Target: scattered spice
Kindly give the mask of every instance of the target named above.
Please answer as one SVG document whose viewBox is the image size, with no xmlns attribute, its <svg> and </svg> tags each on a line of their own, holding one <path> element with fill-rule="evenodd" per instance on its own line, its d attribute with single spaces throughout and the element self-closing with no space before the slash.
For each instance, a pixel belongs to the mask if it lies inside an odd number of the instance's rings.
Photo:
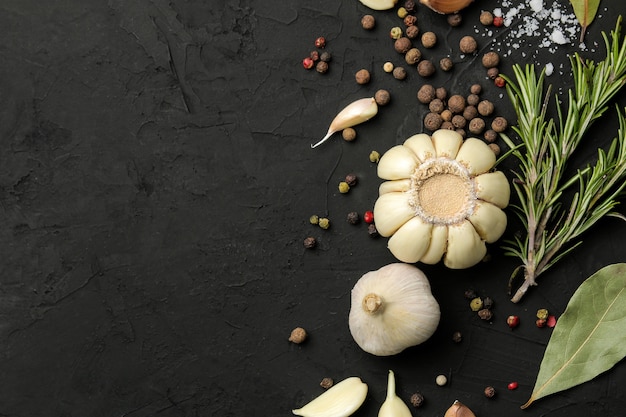
<svg viewBox="0 0 626 417">
<path fill-rule="evenodd" d="M 377 229 L 374 223 L 372 223 L 368 225 L 368 232 L 369 236 L 374 238 L 379 236 L 378 230 Z"/>
<path fill-rule="evenodd" d="M 408 14 L 408 12 L 406 8 L 401 6 L 397 10 L 397 16 L 402 19 L 404 19 Z"/>
<path fill-rule="evenodd" d="M 324 62 L 330 62 L 332 58 L 331 52 L 325 51 L 323 52 L 322 52 L 320 56 L 320 60 Z"/>
<path fill-rule="evenodd" d="M 538 328 L 542 328 L 546 326 L 547 320 L 545 319 L 537 319 L 536 321 L 536 325 Z"/>
<path fill-rule="evenodd" d="M 508 123 L 506 119 L 503 116 L 499 116 L 494 118 L 491 124 L 491 129 L 498 133 L 504 132 L 507 128 L 508 127 Z"/>
<path fill-rule="evenodd" d="M 478 104 L 477 109 L 478 113 L 482 116 L 489 116 L 494 112 L 495 108 L 494 104 L 488 100 L 483 100 Z"/>
<path fill-rule="evenodd" d="M 445 72 L 451 71 L 454 66 L 454 64 L 452 60 L 448 57 L 445 57 L 441 59 L 439 63 L 440 68 Z"/>
<path fill-rule="evenodd" d="M 441 374 L 436 377 L 435 381 L 438 386 L 444 386 L 446 385 L 448 381 L 446 376 L 442 374 Z"/>
<path fill-rule="evenodd" d="M 470 88 L 470 93 L 473 95 L 479 95 L 482 91 L 482 86 L 479 84 L 473 84 Z"/>
<path fill-rule="evenodd" d="M 479 19 L 481 24 L 485 26 L 489 26 L 493 24 L 494 17 L 492 13 L 488 11 L 483 10 L 480 15 Z"/>
<path fill-rule="evenodd" d="M 484 395 L 488 398 L 492 398 L 494 397 L 496 392 L 494 387 L 490 386 L 487 386 L 484 390 Z"/>
<path fill-rule="evenodd" d="M 419 101 L 424 104 L 427 104 L 431 102 L 436 96 L 436 91 L 434 87 L 432 85 L 428 84 L 423 84 L 418 91 L 417 95 L 418 101 Z"/>
<path fill-rule="evenodd" d="M 370 162 L 374 163 L 378 163 L 380 159 L 380 155 L 379 152 L 375 151 L 371 151 L 369 155 L 369 158 Z"/>
<path fill-rule="evenodd" d="M 315 50 L 310 53 L 310 58 L 315 62 L 317 62 L 320 58 L 319 52 L 316 50 Z"/>
<path fill-rule="evenodd" d="M 419 392 L 415 392 L 410 398 L 410 403 L 414 406 L 412 407 L 418 408 L 422 406 L 425 400 L 423 394 Z"/>
<path fill-rule="evenodd" d="M 421 52 L 419 49 L 415 48 L 410 48 L 405 55 L 405 61 L 410 65 L 415 65 L 421 58 Z"/>
<path fill-rule="evenodd" d="M 323 229 L 325 230 L 329 228 L 330 226 L 330 222 L 328 218 L 320 218 L 319 221 L 318 226 Z"/>
<path fill-rule="evenodd" d="M 493 151 L 496 156 L 499 156 L 501 152 L 501 149 L 499 145 L 495 143 L 491 143 L 487 146 Z"/>
<path fill-rule="evenodd" d="M 401 37 L 397 39 L 396 39 L 394 43 L 394 47 L 395 51 L 399 53 L 404 54 L 412 47 L 412 43 L 411 40 L 407 37 Z"/>
<path fill-rule="evenodd" d="M 451 96 L 448 101 L 448 107 L 451 112 L 457 114 L 462 113 L 465 107 L 466 103 L 465 98 L 458 94 L 454 94 L 456 95 Z"/>
<path fill-rule="evenodd" d="M 435 67 L 431 60 L 423 60 L 418 63 L 418 74 L 423 77 L 428 77 L 432 76 L 435 72 Z"/>
<path fill-rule="evenodd" d="M 316 247 L 317 242 L 315 238 L 313 237 L 308 237 L 304 239 L 303 244 L 306 249 L 312 249 Z"/>
<path fill-rule="evenodd" d="M 365 212 L 363 217 L 364 221 L 368 224 L 372 224 L 374 221 L 374 215 L 373 211 L 369 210 Z"/>
<path fill-rule="evenodd" d="M 494 16 L 493 21 L 494 22 L 492 22 L 495 27 L 502 27 L 504 23 L 504 20 L 502 16 Z"/>
<path fill-rule="evenodd" d="M 493 314 L 491 310 L 487 308 L 484 308 L 478 311 L 478 316 L 483 320 L 491 320 L 493 316 Z"/>
<path fill-rule="evenodd" d="M 498 75 L 494 80 L 494 83 L 497 87 L 502 88 L 505 86 L 506 82 L 504 78 Z"/>
<path fill-rule="evenodd" d="M 555 316 L 553 315 L 549 315 L 547 321 L 547 326 L 551 328 L 553 328 L 556 326 L 557 320 Z"/>
<path fill-rule="evenodd" d="M 358 213 L 359 212 L 353 211 L 348 213 L 347 218 L 348 223 L 355 225 L 359 223 L 360 221 L 360 217 Z"/>
<path fill-rule="evenodd" d="M 417 21 L 417 20 L 416 16 L 412 15 L 407 15 L 403 20 L 404 23 L 406 27 L 410 27 L 415 25 Z"/>
<path fill-rule="evenodd" d="M 510 382 L 507 387 L 510 390 L 514 390 L 518 388 L 518 383 L 514 381 L 515 382 Z"/>
<path fill-rule="evenodd" d="M 373 15 L 367 14 L 362 17 L 361 22 L 362 28 L 368 30 L 372 30 L 375 26 L 375 18 Z"/>
<path fill-rule="evenodd" d="M 539 319 L 543 320 L 547 320 L 549 313 L 547 309 L 539 309 L 538 311 L 537 309 L 536 317 Z"/>
<path fill-rule="evenodd" d="M 462 37 L 459 44 L 460 51 L 465 54 L 470 54 L 474 53 L 477 49 L 477 41 L 471 36 L 467 35 L 463 37 Z"/>
<path fill-rule="evenodd" d="M 293 343 L 298 344 L 302 343 L 306 340 L 307 336 L 307 333 L 305 329 L 301 327 L 295 327 L 291 332 L 290 336 L 288 340 Z"/>
<path fill-rule="evenodd" d="M 313 225 L 318 225 L 319 221 L 319 216 L 317 215 L 311 215 L 309 219 L 309 222 Z"/>
<path fill-rule="evenodd" d="M 462 115 L 454 115 L 451 121 L 454 127 L 458 129 L 464 129 L 467 123 L 467 122 L 466 118 Z"/>
<path fill-rule="evenodd" d="M 399 80 L 403 80 L 405 79 L 407 75 L 406 70 L 402 67 L 395 67 L 392 73 L 395 79 Z"/>
<path fill-rule="evenodd" d="M 450 26 L 455 27 L 459 26 L 462 22 L 462 18 L 461 14 L 457 13 L 452 13 L 454 14 L 449 14 L 447 17 L 447 21 Z"/>
<path fill-rule="evenodd" d="M 487 309 L 492 309 L 494 305 L 494 302 L 492 298 L 490 297 L 484 297 L 483 300 L 483 307 Z"/>
<path fill-rule="evenodd" d="M 496 141 L 497 139 L 498 134 L 494 130 L 490 129 L 484 132 L 484 138 L 488 143 L 492 143 Z"/>
<path fill-rule="evenodd" d="M 318 48 L 322 49 L 325 48 L 326 44 L 326 39 L 323 37 L 318 37 L 315 41 L 315 47 Z"/>
<path fill-rule="evenodd" d="M 429 109 L 431 112 L 440 114 L 445 110 L 445 106 L 444 101 L 438 98 L 434 98 L 428 105 Z"/>
<path fill-rule="evenodd" d="M 462 337 L 462 333 L 459 331 L 455 331 L 452 336 L 452 339 L 454 343 L 459 343 L 461 342 L 463 338 Z"/>
<path fill-rule="evenodd" d="M 356 82 L 361 85 L 363 85 L 369 83 L 370 79 L 370 75 L 369 71 L 365 69 L 362 69 L 356 72 L 355 76 Z"/>
<path fill-rule="evenodd" d="M 435 33 L 430 31 L 424 33 L 421 38 L 422 45 L 426 48 L 432 48 L 436 45 L 437 41 L 437 37 Z"/>
<path fill-rule="evenodd" d="M 377 104 L 381 106 L 387 105 L 390 101 L 390 94 L 387 90 L 381 89 L 376 92 L 374 97 Z"/>
<path fill-rule="evenodd" d="M 447 91 L 445 87 L 437 87 L 435 91 L 436 98 L 437 98 L 443 101 L 447 99 Z"/>
<path fill-rule="evenodd" d="M 308 70 L 313 68 L 313 67 L 315 64 L 313 60 L 311 57 L 305 57 L 302 62 L 303 67 Z"/>
<path fill-rule="evenodd" d="M 406 28 L 406 36 L 410 39 L 415 39 L 419 34 L 419 30 L 418 26 L 414 24 L 415 25 L 410 26 Z"/>
<path fill-rule="evenodd" d="M 509 315 L 507 319 L 507 325 L 511 328 L 515 328 L 519 325 L 520 321 L 519 317 L 515 315 Z"/>
<path fill-rule="evenodd" d="M 319 61 L 316 65 L 316 71 L 321 74 L 323 74 L 327 72 L 329 68 L 329 66 L 327 62 L 323 61 Z"/>
<path fill-rule="evenodd" d="M 476 297 L 470 301 L 470 309 L 475 312 L 477 312 L 483 308 L 483 301 L 480 297 Z"/>
<path fill-rule="evenodd" d="M 398 38 L 402 37 L 402 29 L 399 27 L 393 27 L 390 31 L 390 37 L 395 40 L 400 39 Z"/>
<path fill-rule="evenodd" d="M 499 66 L 500 58 L 498 53 L 494 51 L 490 51 L 490 52 L 485 53 L 482 58 L 482 65 L 486 68 L 488 69 L 491 68 Z"/>
<path fill-rule="evenodd" d="M 468 105 L 463 111 L 463 112 L 462 116 L 468 121 L 470 121 L 478 116 L 478 112 L 476 107 L 474 106 L 476 105 Z"/>
<path fill-rule="evenodd" d="M 471 106 L 475 108 L 475 106 L 477 106 L 480 101 L 480 96 L 477 94 L 469 94 L 467 97 L 466 101 L 468 106 Z"/>
<path fill-rule="evenodd" d="M 467 300 L 471 300 L 477 297 L 478 296 L 475 290 L 473 289 L 468 289 L 464 291 L 464 296 Z"/>
<path fill-rule="evenodd" d="M 320 386 L 325 389 L 331 388 L 333 386 L 334 382 L 332 378 L 326 377 L 325 378 L 324 377 L 320 383 Z"/>
<path fill-rule="evenodd" d="M 358 179 L 355 173 L 350 173 L 348 174 L 347 174 L 344 181 L 351 187 L 352 187 L 356 186 Z"/>
<path fill-rule="evenodd" d="M 440 114 L 432 112 L 430 112 L 425 116 L 424 121 L 424 127 L 429 130 L 432 131 L 438 130 L 441 126 L 443 122 L 443 120 Z"/>
<path fill-rule="evenodd" d="M 416 4 L 414 0 L 406 0 L 404 3 L 404 8 L 410 13 L 415 11 Z"/>
<path fill-rule="evenodd" d="M 344 194 L 349 192 L 350 188 L 350 187 L 347 182 L 343 181 L 341 181 L 338 186 L 338 189 L 340 193 Z"/>
<path fill-rule="evenodd" d="M 384 72 L 389 73 L 391 73 L 394 69 L 394 64 L 391 62 L 386 62 L 383 64 L 383 68 Z"/>
<path fill-rule="evenodd" d="M 354 128 L 349 127 L 342 130 L 342 137 L 344 140 L 349 142 L 355 140 L 356 138 L 356 132 Z"/>
</svg>

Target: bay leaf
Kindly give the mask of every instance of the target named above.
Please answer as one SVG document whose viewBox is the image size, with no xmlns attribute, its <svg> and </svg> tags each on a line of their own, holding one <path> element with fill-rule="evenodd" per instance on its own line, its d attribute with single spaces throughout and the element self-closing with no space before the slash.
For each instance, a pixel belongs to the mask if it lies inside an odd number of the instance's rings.
<svg viewBox="0 0 626 417">
<path fill-rule="evenodd" d="M 626 356 L 626 291 L 626 262 L 604 267 L 583 282 L 571 298 L 564 312 L 559 319 L 546 348 L 531 397 L 521 408 L 527 408 L 536 400 L 551 394 L 562 391 L 590 380 L 611 368 Z"/>
<path fill-rule="evenodd" d="M 582 43 L 587 29 L 594 19 L 597 13 L 599 6 L 600 0 L 570 0 L 576 17 L 581 27 L 581 33 L 580 40 Z"/>
</svg>

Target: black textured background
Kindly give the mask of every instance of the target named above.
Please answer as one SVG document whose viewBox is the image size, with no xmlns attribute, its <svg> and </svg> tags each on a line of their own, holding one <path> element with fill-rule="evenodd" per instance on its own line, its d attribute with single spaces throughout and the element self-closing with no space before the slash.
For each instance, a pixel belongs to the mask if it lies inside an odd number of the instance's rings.
<svg viewBox="0 0 626 417">
<path fill-rule="evenodd" d="M 387 370 L 394 369 L 402 399 L 420 389 L 427 403 L 413 415 L 440 416 L 456 398 L 467 404 L 479 416 L 621 416 L 626 405 L 623 395 L 626 372 L 623 362 L 591 382 L 540 401 L 524 412 L 518 408 L 529 397 L 551 329 L 534 327 L 535 310 L 544 307 L 559 316 L 580 282 L 604 265 L 624 261 L 623 236 L 626 226 L 616 220 L 602 221 L 577 251 L 544 276 L 519 306 L 508 302 L 507 281 L 516 264 L 492 244 L 492 261 L 465 271 L 448 271 L 441 265 L 424 267 L 443 312 L 439 329 L 429 341 L 394 357 L 380 358 L 365 354 L 352 340 L 347 325 L 350 289 L 362 274 L 394 261 L 383 240 L 369 238 L 365 225 L 352 226 L 343 221 L 347 212 L 370 210 L 376 198 L 379 181 L 368 156 L 372 149 L 382 152 L 421 130 L 425 109 L 414 97 L 423 80 L 412 71 L 403 83 L 382 72 L 383 61 L 401 62 L 386 32 L 400 22 L 393 11 L 375 12 L 378 28 L 368 33 L 359 26 L 360 17 L 369 11 L 357 1 L 81 0 L 4 0 L 0 6 L 0 368 L 0 415 L 14 417 L 63 416 L 286 416 L 322 392 L 320 379 L 359 376 L 370 386 L 369 396 L 357 416 L 376 416 L 385 395 Z M 428 54 L 434 59 L 450 54 L 457 64 L 453 73 L 437 75 L 430 83 L 464 95 L 472 82 L 480 82 L 500 114 L 512 118 L 509 101 L 486 79 L 478 57 L 458 57 L 458 38 L 476 34 L 482 52 L 495 48 L 478 23 L 479 10 L 499 7 L 501 1 L 482 0 L 463 12 L 463 25 L 450 29 L 444 18 L 420 6 L 417 24 L 440 35 L 440 44 Z M 354 99 L 370 96 L 380 87 L 390 90 L 393 102 L 371 121 L 359 127 L 357 141 L 348 144 L 337 136 L 318 149 L 308 146 L 322 137 L 335 113 Z M 548 79 L 558 93 L 571 84 L 567 56 L 579 50 L 576 44 L 539 49 L 531 41 L 507 55 L 500 69 L 509 75 L 512 62 L 554 63 L 558 71 Z M 599 16 L 588 31 L 586 57 L 603 58 L 601 31 L 614 28 L 616 15 L 626 13 L 622 0 L 602 0 Z M 304 70 L 300 64 L 319 35 L 325 35 L 334 58 L 326 75 Z M 469 310 L 462 292 L 470 287 L 496 300 L 494 322 L 483 322 Z M 578 155 L 583 162 L 616 133 L 612 114 Z M 336 185 L 348 171 L 359 175 L 359 185 L 346 195 L 337 194 Z M 311 336 L 305 344 L 293 345 L 286 338 L 295 326 L 304 326 Z M 308 224 L 310 214 L 328 215 L 333 225 L 327 232 Z M 369 86 L 357 86 L 352 75 L 362 67 L 374 74 Z M 513 332 L 503 322 L 508 314 L 519 314 L 523 324 Z M 301 243 L 310 234 L 320 241 L 317 250 L 306 251 Z M 434 377 L 442 372 L 451 378 L 447 387 L 435 386 Z M 485 385 L 493 385 L 499 393 L 491 401 L 482 395 Z M 465 334 L 461 345 L 450 341 L 455 329 Z M 504 40 L 509 29 L 493 30 L 494 40 Z M 518 390 L 506 390 L 509 381 L 519 381 Z M 517 231 L 513 220 L 506 236 Z"/>
</svg>

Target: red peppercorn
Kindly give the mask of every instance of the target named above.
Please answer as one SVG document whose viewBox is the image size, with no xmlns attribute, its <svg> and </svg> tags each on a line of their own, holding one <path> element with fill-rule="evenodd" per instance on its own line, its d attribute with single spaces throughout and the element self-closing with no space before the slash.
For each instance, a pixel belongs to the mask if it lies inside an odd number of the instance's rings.
<svg viewBox="0 0 626 417">
<path fill-rule="evenodd" d="M 520 321 L 518 316 L 513 315 L 509 315 L 507 319 L 507 324 L 510 328 L 514 328 L 518 326 Z"/>
<path fill-rule="evenodd" d="M 312 58 L 311 57 L 307 57 L 303 59 L 302 64 L 304 68 L 308 70 L 313 68 L 313 67 L 315 64 Z"/>
<path fill-rule="evenodd" d="M 547 320 L 545 319 L 537 319 L 536 322 L 536 326 L 540 328 L 542 328 L 546 326 Z"/>
<path fill-rule="evenodd" d="M 505 86 L 505 82 L 506 83 L 504 78 L 500 76 L 498 76 L 494 79 L 494 83 L 496 86 L 501 88 Z"/>
<path fill-rule="evenodd" d="M 515 382 L 510 382 L 507 387 L 510 390 L 514 390 L 518 388 L 518 383 L 514 381 Z"/>
<path fill-rule="evenodd" d="M 504 22 L 503 17 L 501 16 L 494 16 L 493 20 L 493 24 L 495 27 L 499 27 L 503 26 Z"/>
<path fill-rule="evenodd" d="M 315 47 L 320 48 L 324 48 L 326 44 L 326 41 L 324 37 L 318 37 L 315 41 Z"/>
<path fill-rule="evenodd" d="M 557 321 L 555 316 L 554 315 L 550 315 L 549 317 L 548 315 L 547 323 L 546 323 L 548 327 L 552 328 L 556 326 Z"/>
<path fill-rule="evenodd" d="M 374 222 L 374 213 L 370 210 L 369 210 L 365 212 L 363 218 L 366 223 L 371 224 Z"/>
<path fill-rule="evenodd" d="M 312 51 L 310 54 L 310 58 L 315 62 L 317 62 L 320 58 L 319 52 L 317 51 Z"/>
</svg>

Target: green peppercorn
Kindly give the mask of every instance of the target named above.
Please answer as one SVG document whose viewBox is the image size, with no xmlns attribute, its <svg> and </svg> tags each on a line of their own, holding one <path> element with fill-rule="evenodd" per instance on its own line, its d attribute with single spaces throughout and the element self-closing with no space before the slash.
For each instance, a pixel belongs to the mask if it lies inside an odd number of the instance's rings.
<svg viewBox="0 0 626 417">
<path fill-rule="evenodd" d="M 338 186 L 339 192 L 343 194 L 348 193 L 350 189 L 350 187 L 347 182 L 343 181 L 341 181 Z"/>
<path fill-rule="evenodd" d="M 549 313 L 547 309 L 539 309 L 536 315 L 538 319 L 543 320 L 547 320 Z"/>
<path fill-rule="evenodd" d="M 480 311 L 483 307 L 483 300 L 479 297 L 475 297 L 477 298 L 472 299 L 470 303 L 470 307 L 472 311 L 476 312 Z M 320 219 L 320 223 L 321 221 L 323 219 Z"/>
<path fill-rule="evenodd" d="M 311 224 L 316 225 L 319 223 L 319 216 L 317 215 L 314 215 L 310 216 L 309 220 Z"/>
<path fill-rule="evenodd" d="M 380 155 L 379 152 L 375 151 L 371 151 L 369 158 L 370 162 L 374 163 L 378 163 L 380 159 Z"/>
<path fill-rule="evenodd" d="M 320 218 L 318 223 L 319 227 L 326 230 L 327 229 L 330 227 L 330 222 L 328 218 Z"/>
</svg>

